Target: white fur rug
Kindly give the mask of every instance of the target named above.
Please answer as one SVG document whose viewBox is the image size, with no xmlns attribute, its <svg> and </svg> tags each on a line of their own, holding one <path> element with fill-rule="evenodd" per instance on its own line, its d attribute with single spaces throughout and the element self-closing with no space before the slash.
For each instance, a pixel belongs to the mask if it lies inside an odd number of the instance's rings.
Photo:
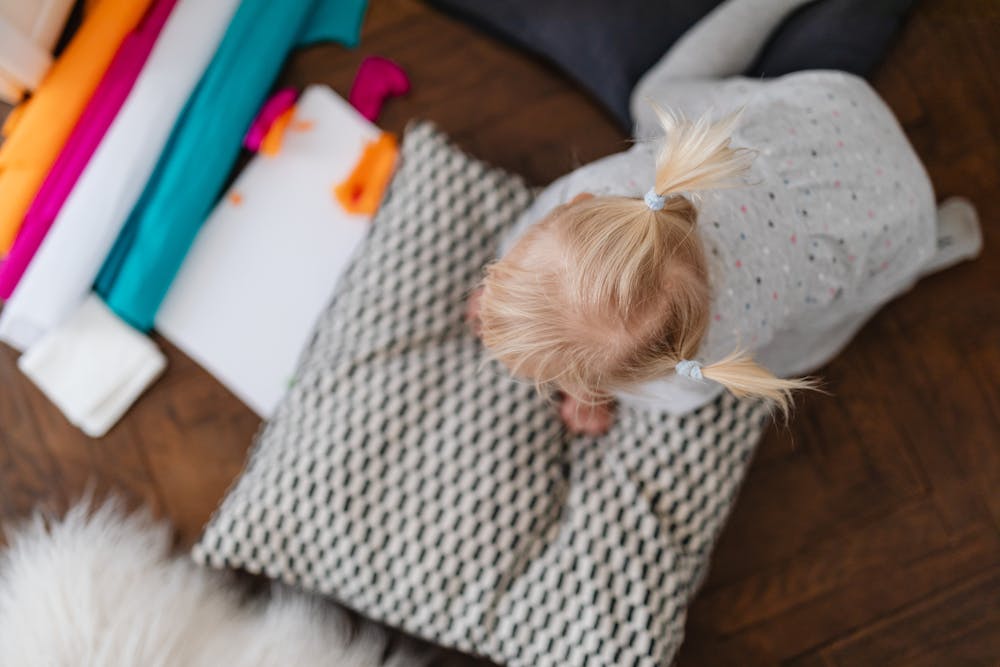
<svg viewBox="0 0 1000 667">
<path fill-rule="evenodd" d="M 155 524 L 142 515 L 126 516 L 111 503 L 92 511 L 83 503 L 55 522 L 36 519 L 5 533 L 9 548 L 0 554 L 0 666 L 171 667 L 285 667 L 364 667 L 382 665 L 400 667 L 418 664 L 423 661 L 399 651 L 383 660 L 387 640 L 381 631 L 368 625 L 355 633 L 349 618 L 330 604 L 285 589 L 266 600 L 247 604 L 227 583 L 224 575 L 199 569 L 185 558 L 170 557 L 171 535 L 168 526 Z"/>
</svg>

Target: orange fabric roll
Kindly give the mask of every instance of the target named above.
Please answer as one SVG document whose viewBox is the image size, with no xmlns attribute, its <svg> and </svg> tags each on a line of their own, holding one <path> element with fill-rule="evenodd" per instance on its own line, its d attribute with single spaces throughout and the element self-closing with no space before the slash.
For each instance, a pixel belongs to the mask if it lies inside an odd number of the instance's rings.
<svg viewBox="0 0 1000 667">
<path fill-rule="evenodd" d="M 7 253 L 35 196 L 123 40 L 136 26 L 150 5 L 151 0 L 99 0 L 95 5 L 62 55 L 53 65 L 31 98 L 19 107 L 3 127 L 4 141 L 0 148 L 0 256 Z"/>
</svg>

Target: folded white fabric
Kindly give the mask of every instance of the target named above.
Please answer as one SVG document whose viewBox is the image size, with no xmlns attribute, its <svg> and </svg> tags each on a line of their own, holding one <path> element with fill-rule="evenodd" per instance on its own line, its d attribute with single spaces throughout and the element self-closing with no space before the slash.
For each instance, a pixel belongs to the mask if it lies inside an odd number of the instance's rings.
<svg viewBox="0 0 1000 667">
<path fill-rule="evenodd" d="M 49 333 L 19 359 L 19 367 L 65 415 L 69 421 L 93 438 L 101 437 L 115 424 L 149 384 L 159 376 L 167 365 L 165 357 L 150 339 L 133 329 L 112 313 L 96 295 L 90 295 L 70 319 Z"/>
<path fill-rule="evenodd" d="M 179 0 L 159 37 L 135 85 L 63 207 L 45 239 L 0 316 L 0 338 L 21 351 L 65 319 L 84 301 L 104 260 L 149 177 L 178 116 L 213 55 L 238 4 L 238 0 Z"/>
</svg>

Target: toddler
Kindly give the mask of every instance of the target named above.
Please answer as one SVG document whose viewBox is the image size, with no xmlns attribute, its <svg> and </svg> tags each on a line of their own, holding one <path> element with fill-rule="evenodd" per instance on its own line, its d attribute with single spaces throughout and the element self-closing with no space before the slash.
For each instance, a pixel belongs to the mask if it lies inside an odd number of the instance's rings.
<svg viewBox="0 0 1000 667">
<path fill-rule="evenodd" d="M 728 77 L 744 70 L 775 26 L 804 0 L 729 0 L 693 28 L 638 85 L 632 101 L 639 142 L 632 149 L 586 166 L 552 183 L 518 222 L 470 303 L 470 315 L 487 349 L 516 375 L 562 390 L 561 416 L 572 431 L 598 435 L 610 426 L 614 400 L 681 413 L 701 407 L 723 391 L 766 399 L 787 412 L 791 391 L 812 386 L 812 381 L 795 378 L 828 362 L 882 304 L 910 287 L 919 276 L 976 254 L 981 243 L 974 209 L 965 200 L 953 200 L 937 209 L 928 177 L 891 112 L 862 78 L 835 71 L 803 72 L 768 81 Z M 713 109 L 741 109 L 718 119 Z"/>
</svg>

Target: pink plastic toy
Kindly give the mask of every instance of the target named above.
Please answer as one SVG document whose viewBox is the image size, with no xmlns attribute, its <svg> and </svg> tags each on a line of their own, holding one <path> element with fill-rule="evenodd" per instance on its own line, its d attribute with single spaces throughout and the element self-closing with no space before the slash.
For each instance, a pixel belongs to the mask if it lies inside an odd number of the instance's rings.
<svg viewBox="0 0 1000 667">
<path fill-rule="evenodd" d="M 390 97 L 405 95 L 410 89 L 410 82 L 404 70 L 394 62 L 388 59 L 376 56 L 372 56 L 364 59 L 361 63 L 349 94 L 349 101 L 368 121 L 376 121 L 386 100 Z"/>
<path fill-rule="evenodd" d="M 251 151 L 258 151 L 266 135 L 274 122 L 296 103 L 297 91 L 292 88 L 285 88 L 280 90 L 267 100 L 249 128 L 244 138 L 244 146 Z"/>
</svg>

